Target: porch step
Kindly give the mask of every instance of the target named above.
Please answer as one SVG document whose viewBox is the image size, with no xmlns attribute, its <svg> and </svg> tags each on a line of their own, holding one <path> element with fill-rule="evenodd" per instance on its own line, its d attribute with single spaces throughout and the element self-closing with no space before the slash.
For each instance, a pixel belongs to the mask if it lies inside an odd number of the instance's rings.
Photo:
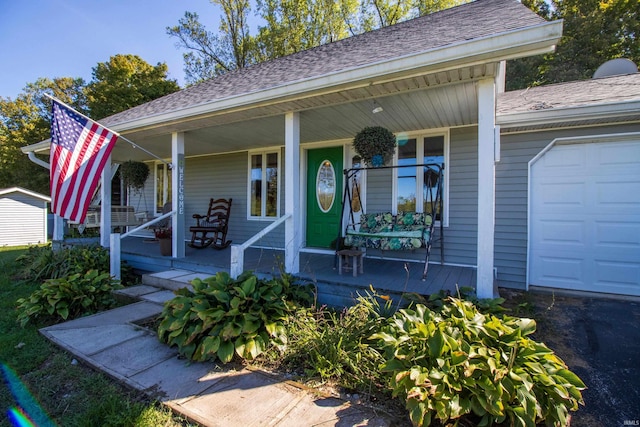
<svg viewBox="0 0 640 427">
<path fill-rule="evenodd" d="M 175 296 L 172 291 L 152 286 L 144 285 L 138 285 L 115 291 L 112 291 L 116 298 L 120 298 L 129 301 L 146 301 L 161 304 L 171 299 Z"/>
<path fill-rule="evenodd" d="M 191 289 L 190 281 L 196 278 L 204 279 L 212 275 L 208 273 L 201 273 L 185 270 L 172 269 L 164 271 L 145 274 L 142 277 L 142 284 L 174 292 L 173 291 L 186 287 Z"/>
</svg>

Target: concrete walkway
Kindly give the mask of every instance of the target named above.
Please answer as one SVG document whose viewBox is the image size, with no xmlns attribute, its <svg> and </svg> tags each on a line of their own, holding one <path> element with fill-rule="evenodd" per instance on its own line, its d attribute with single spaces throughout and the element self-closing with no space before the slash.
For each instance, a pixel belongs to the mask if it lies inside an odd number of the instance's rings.
<svg viewBox="0 0 640 427">
<path fill-rule="evenodd" d="M 177 357 L 177 351 L 161 343 L 154 332 L 138 325 L 162 312 L 162 303 L 174 296 L 171 291 L 147 285 L 125 289 L 126 294 L 141 300 L 116 309 L 41 329 L 43 335 L 84 362 L 137 390 L 143 391 L 187 418 L 205 426 L 279 426 L 391 426 L 390 420 L 374 413 L 371 409 L 332 397 L 318 395 L 299 384 L 258 371 L 245 369 L 237 370 L 213 363 L 192 363 Z M 194 277 L 184 272 L 179 277 L 185 282 Z"/>
</svg>

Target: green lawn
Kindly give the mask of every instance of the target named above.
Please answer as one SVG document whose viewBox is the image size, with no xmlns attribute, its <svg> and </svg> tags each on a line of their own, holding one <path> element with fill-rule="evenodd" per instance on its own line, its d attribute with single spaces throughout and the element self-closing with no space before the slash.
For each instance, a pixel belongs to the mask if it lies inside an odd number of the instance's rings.
<svg viewBox="0 0 640 427">
<path fill-rule="evenodd" d="M 22 394 L 16 393 L 20 398 L 23 406 L 28 407 L 29 396 L 41 407 L 54 425 L 67 426 L 184 426 L 188 424 L 157 403 L 148 401 L 144 395 L 125 388 L 106 376 L 74 361 L 73 357 L 50 343 L 38 333 L 38 327 L 30 324 L 22 329 L 16 321 L 15 300 L 26 297 L 38 287 L 40 283 L 31 283 L 12 279 L 16 271 L 15 259 L 24 252 L 24 248 L 1 248 L 0 253 L 0 364 L 5 374 L 0 385 L 0 427 L 7 427 L 12 425 L 8 417 L 8 411 L 19 406 L 8 386 L 8 378 L 15 377 L 11 382 L 14 389 L 28 391 Z"/>
</svg>

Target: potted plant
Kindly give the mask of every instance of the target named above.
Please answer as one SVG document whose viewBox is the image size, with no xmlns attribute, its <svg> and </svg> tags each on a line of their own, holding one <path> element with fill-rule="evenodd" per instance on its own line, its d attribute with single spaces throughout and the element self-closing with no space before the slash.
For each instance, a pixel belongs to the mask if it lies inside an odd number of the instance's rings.
<svg viewBox="0 0 640 427">
<path fill-rule="evenodd" d="M 380 126 L 375 126 L 371 127 L 366 127 L 359 132 L 355 137 L 353 141 L 353 147 L 367 165 L 375 167 L 380 167 L 387 163 L 393 156 L 395 152 L 396 142 L 396 138 L 390 130 Z"/>
<path fill-rule="evenodd" d="M 143 189 L 150 172 L 149 167 L 146 163 L 135 161 L 126 161 L 120 165 L 120 176 L 123 181 L 124 185 L 138 193 Z"/>
<path fill-rule="evenodd" d="M 172 232 L 171 228 L 162 228 L 158 228 L 154 230 L 155 237 L 159 242 L 160 248 L 160 252 L 162 256 L 172 256 Z"/>
</svg>

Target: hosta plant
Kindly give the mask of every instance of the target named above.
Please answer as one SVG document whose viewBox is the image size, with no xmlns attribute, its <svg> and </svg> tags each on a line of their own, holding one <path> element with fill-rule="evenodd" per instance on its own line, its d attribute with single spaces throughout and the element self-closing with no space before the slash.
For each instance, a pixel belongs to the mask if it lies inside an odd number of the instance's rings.
<svg viewBox="0 0 640 427">
<path fill-rule="evenodd" d="M 116 303 L 111 291 L 124 288 L 119 281 L 112 278 L 109 273 L 96 270 L 90 270 L 84 274 L 76 273 L 66 277 L 46 280 L 42 285 L 27 298 L 17 299 L 18 320 L 23 327 L 29 322 L 44 318 L 56 321 L 67 320 L 112 308 Z"/>
<path fill-rule="evenodd" d="M 171 346 L 175 345 L 180 353 L 186 357 L 198 361 L 218 359 L 225 363 L 231 361 L 234 355 L 250 360 L 261 354 L 269 345 L 284 346 L 287 340 L 284 325 L 287 315 L 297 307 L 286 297 L 293 292 L 288 281 L 280 279 L 262 280 L 253 274 L 246 272 L 236 279 L 231 278 L 228 273 L 220 272 L 215 276 L 204 280 L 196 279 L 192 282 L 193 292 L 186 289 L 176 290 L 176 297 L 165 304 L 161 317 L 158 333 L 160 339 Z"/>
<path fill-rule="evenodd" d="M 532 427 L 542 422 L 549 426 L 564 426 L 568 424 L 568 410 L 576 410 L 582 401 L 581 391 L 586 387 L 549 348 L 529 337 L 537 327 L 534 320 L 504 316 L 500 318 L 490 314 L 482 314 L 472 303 L 450 298 L 438 313 L 418 304 L 412 309 L 401 309 L 373 338 L 378 339 L 386 359 L 382 369 L 390 374 L 390 385 L 394 395 L 404 398 L 413 424 L 417 426 L 429 426 L 433 419 L 456 426 L 463 419 L 472 420 L 477 426 L 488 426 L 505 422 L 509 425 Z"/>
</svg>

